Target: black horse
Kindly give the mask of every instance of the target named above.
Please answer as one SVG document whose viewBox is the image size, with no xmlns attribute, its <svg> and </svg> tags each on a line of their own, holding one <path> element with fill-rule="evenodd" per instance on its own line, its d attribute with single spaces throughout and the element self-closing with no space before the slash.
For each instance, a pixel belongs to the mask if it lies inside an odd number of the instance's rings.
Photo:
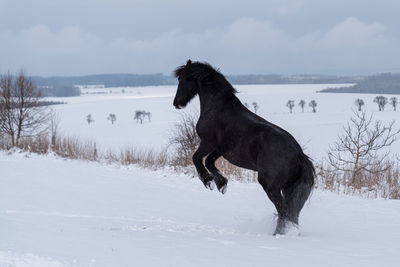
<svg viewBox="0 0 400 267">
<path fill-rule="evenodd" d="M 215 166 L 215 161 L 222 156 L 232 164 L 258 172 L 258 181 L 261 185 L 276 208 L 278 213 L 278 219 L 275 234 L 285 234 L 289 222 L 298 225 L 299 214 L 310 194 L 314 183 L 315 172 L 313 164 L 303 152 L 300 146 L 289 133 L 248 110 L 235 95 L 236 91 L 220 72 L 216 70 L 206 63 L 192 62 L 188 60 L 186 65 L 178 67 L 174 72 L 179 81 L 177 92 L 173 104 L 178 109 L 185 107 L 190 100 L 198 93 L 200 101 L 200 116 L 196 126 L 197 133 L 202 141 L 193 156 L 193 162 L 201 180 L 207 188 L 212 189 L 214 181 L 219 191 L 225 194 L 228 181 Z M 205 167 L 202 161 L 206 156 Z"/>
</svg>

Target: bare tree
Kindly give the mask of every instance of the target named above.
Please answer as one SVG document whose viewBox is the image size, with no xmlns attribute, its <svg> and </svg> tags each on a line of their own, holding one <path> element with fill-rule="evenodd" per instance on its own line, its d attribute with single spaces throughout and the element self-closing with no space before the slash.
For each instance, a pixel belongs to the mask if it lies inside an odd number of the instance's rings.
<svg viewBox="0 0 400 267">
<path fill-rule="evenodd" d="M 93 121 L 94 123 L 94 120 L 91 114 L 88 114 L 86 117 L 87 123 L 90 125 Z"/>
<path fill-rule="evenodd" d="M 371 116 L 367 119 L 365 112 L 354 112 L 354 116 L 351 118 L 349 123 L 343 128 L 344 133 L 338 136 L 338 140 L 333 144 L 328 153 L 328 161 L 335 171 L 343 171 L 351 173 L 351 183 L 356 183 L 360 176 L 363 172 L 376 173 L 383 172 L 387 166 L 381 163 L 389 156 L 389 151 L 384 150 L 392 145 L 397 139 L 400 130 L 394 130 L 394 120 L 387 125 L 383 125 L 382 121 L 373 121 Z"/>
<path fill-rule="evenodd" d="M 257 113 L 259 107 L 257 103 L 258 102 L 253 102 L 252 104 L 254 111 L 254 113 Z"/>
<path fill-rule="evenodd" d="M 136 110 L 135 113 L 134 119 L 138 122 L 136 123 L 140 122 L 142 124 L 145 117 L 147 117 L 150 123 L 152 115 L 151 112 L 147 112 L 144 110 Z"/>
<path fill-rule="evenodd" d="M 363 99 L 357 98 L 359 99 L 356 99 L 354 104 L 358 107 L 358 111 L 362 111 L 362 106 L 366 104 L 364 103 Z"/>
<path fill-rule="evenodd" d="M 42 134 L 48 130 L 51 113 L 51 109 L 47 106 L 42 104 L 40 92 L 37 91 L 35 86 L 30 78 L 28 77 L 22 71 L 15 77 L 9 73 L 0 78 L 0 131 L 10 137 L 13 146 L 17 146 L 21 137 L 30 137 Z"/>
<path fill-rule="evenodd" d="M 298 105 L 301 107 L 302 111 L 303 113 L 304 111 L 304 107 L 306 103 L 305 100 L 300 100 Z"/>
<path fill-rule="evenodd" d="M 390 103 L 393 107 L 394 111 L 396 111 L 397 103 L 398 103 L 398 99 L 395 97 L 391 97 L 390 99 Z"/>
<path fill-rule="evenodd" d="M 309 104 L 309 105 L 312 109 L 313 113 L 317 112 L 316 111 L 317 103 L 315 100 L 311 100 Z"/>
<path fill-rule="evenodd" d="M 290 113 L 292 113 L 292 110 L 295 105 L 294 100 L 288 100 L 288 103 L 287 101 L 286 106 L 290 109 Z"/>
<path fill-rule="evenodd" d="M 116 115 L 112 113 L 111 112 L 107 118 L 107 120 L 110 120 L 113 125 L 114 123 L 117 119 L 116 120 Z"/>
<path fill-rule="evenodd" d="M 383 111 L 385 106 L 387 103 L 387 98 L 383 96 L 378 96 L 374 98 L 373 102 L 378 104 L 379 110 L 379 111 Z"/>
</svg>

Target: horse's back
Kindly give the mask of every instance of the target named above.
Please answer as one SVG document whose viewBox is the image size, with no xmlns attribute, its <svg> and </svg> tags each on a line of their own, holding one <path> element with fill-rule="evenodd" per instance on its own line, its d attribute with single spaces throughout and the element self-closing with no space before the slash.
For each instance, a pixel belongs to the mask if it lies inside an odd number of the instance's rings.
<svg viewBox="0 0 400 267">
<path fill-rule="evenodd" d="M 298 152 L 294 138 L 287 132 L 246 109 L 240 107 L 219 112 L 212 119 L 208 118 L 199 121 L 198 130 L 200 137 L 214 145 L 218 151 L 222 154 L 224 158 L 234 164 L 247 169 L 257 170 L 258 166 L 259 158 L 269 154 L 274 154 L 279 158 L 284 156 L 284 153 L 289 152 L 292 154 Z"/>
</svg>

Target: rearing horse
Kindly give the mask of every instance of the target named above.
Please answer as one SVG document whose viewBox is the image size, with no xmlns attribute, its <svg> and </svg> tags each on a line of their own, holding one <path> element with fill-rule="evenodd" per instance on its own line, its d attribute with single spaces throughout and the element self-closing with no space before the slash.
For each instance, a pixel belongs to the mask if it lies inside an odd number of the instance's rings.
<svg viewBox="0 0 400 267">
<path fill-rule="evenodd" d="M 196 130 L 201 140 L 199 147 L 193 156 L 193 162 L 201 180 L 207 188 L 212 189 L 214 181 L 219 191 L 225 194 L 228 181 L 215 166 L 215 161 L 222 156 L 231 163 L 240 167 L 250 169 L 258 172 L 258 181 L 261 185 L 275 206 L 278 213 L 278 221 L 274 234 L 285 234 L 289 222 L 298 225 L 299 214 L 309 196 L 314 184 L 315 170 L 311 161 L 303 152 L 301 148 L 292 135 L 281 128 L 269 122 L 247 109 L 235 95 L 236 91 L 220 72 L 216 70 L 206 63 L 192 62 L 188 60 L 186 65 L 178 67 L 174 72 L 179 81 L 176 95 L 173 104 L 177 109 L 184 107 L 198 93 L 200 101 L 200 116 L 196 126 Z M 202 161 L 205 157 L 205 167 Z"/>
</svg>

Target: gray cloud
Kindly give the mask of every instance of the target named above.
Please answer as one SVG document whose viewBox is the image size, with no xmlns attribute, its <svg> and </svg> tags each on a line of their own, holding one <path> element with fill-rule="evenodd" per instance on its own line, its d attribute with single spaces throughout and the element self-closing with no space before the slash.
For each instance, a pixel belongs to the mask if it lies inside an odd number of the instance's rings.
<svg viewBox="0 0 400 267">
<path fill-rule="evenodd" d="M 263 1 L 249 1 L 246 5 L 240 4 L 236 8 L 232 2 L 224 1 L 215 3 L 213 7 L 221 13 L 220 20 L 216 14 L 207 16 L 211 22 L 196 22 L 201 13 L 208 10 L 206 0 L 202 5 L 180 1 L 161 2 L 151 5 L 145 1 L 114 1 L 113 7 L 106 1 L 74 1 L 70 2 L 62 1 L 40 1 L 39 5 L 49 6 L 51 2 L 54 8 L 70 10 L 72 5 L 79 10 L 86 9 L 86 13 L 77 12 L 78 21 L 71 13 L 70 19 L 56 18 L 57 12 L 51 13 L 43 19 L 29 17 L 25 22 L 5 28 L 10 19 L 0 18 L 7 23 L 0 27 L 0 71 L 13 70 L 23 67 L 33 74 L 48 75 L 59 75 L 118 72 L 145 73 L 162 72 L 168 74 L 178 65 L 183 63 L 187 58 L 204 61 L 208 61 L 226 73 L 283 73 L 287 74 L 306 73 L 354 74 L 387 71 L 399 71 L 400 56 L 396 47 L 400 43 L 389 19 L 384 22 L 349 16 L 327 20 L 332 21 L 330 25 L 315 23 L 315 27 L 303 26 L 296 31 L 296 25 L 288 28 L 287 21 L 292 17 L 298 19 L 299 13 L 313 1 L 267 1 L 271 6 L 266 12 L 271 16 L 261 16 L 257 5 L 262 5 Z M 231 16 L 222 13 L 229 2 L 233 11 Z M 154 21 L 147 22 L 146 14 L 151 14 Z M 101 27 L 101 18 L 107 26 L 103 31 Z M 15 9 L 19 6 L 9 4 L 8 10 Z M 139 17 L 128 16 L 130 10 Z M 242 8 L 242 16 L 236 14 L 238 9 Z M 96 28 L 90 20 L 100 23 Z M 110 32 L 110 25 L 115 25 L 115 30 Z M 168 8 L 161 13 L 160 8 Z M 189 23 L 181 24 L 186 19 Z M 309 12 L 310 16 L 317 11 Z M 144 22 L 137 25 L 133 22 Z M 109 15 L 105 14 L 107 7 Z M 143 9 L 145 14 L 139 14 Z"/>
</svg>

